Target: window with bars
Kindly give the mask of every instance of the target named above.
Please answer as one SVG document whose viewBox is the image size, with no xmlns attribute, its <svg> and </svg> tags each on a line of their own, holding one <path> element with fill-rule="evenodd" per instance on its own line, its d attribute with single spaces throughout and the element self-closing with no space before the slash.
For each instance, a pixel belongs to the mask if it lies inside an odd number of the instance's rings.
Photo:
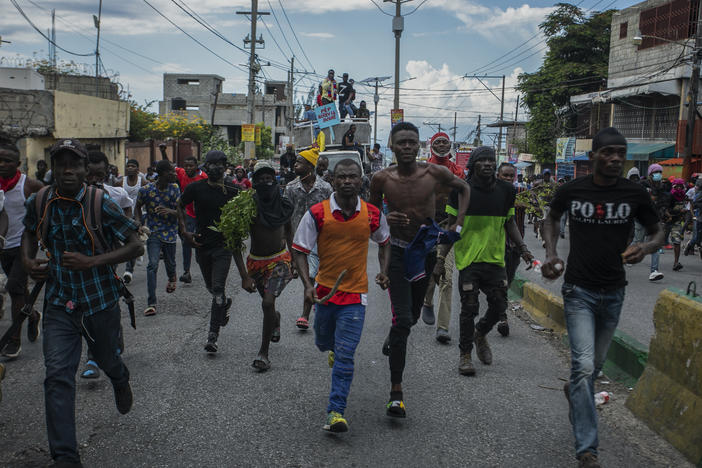
<svg viewBox="0 0 702 468">
<path fill-rule="evenodd" d="M 644 10 L 640 13 L 639 26 L 640 33 L 643 37 L 642 43 L 638 46 L 639 50 L 645 49 L 673 41 L 680 41 L 694 36 L 696 29 L 696 17 L 700 0 L 675 0 L 662 5 Z M 620 28 L 620 38 L 622 37 Z"/>
<path fill-rule="evenodd" d="M 676 139 L 677 124 L 679 109 L 679 96 L 671 96 L 649 95 L 647 96 L 634 96 L 619 99 L 615 101 L 614 120 L 613 125 L 627 138 L 646 139 L 658 139 L 672 141 Z"/>
</svg>

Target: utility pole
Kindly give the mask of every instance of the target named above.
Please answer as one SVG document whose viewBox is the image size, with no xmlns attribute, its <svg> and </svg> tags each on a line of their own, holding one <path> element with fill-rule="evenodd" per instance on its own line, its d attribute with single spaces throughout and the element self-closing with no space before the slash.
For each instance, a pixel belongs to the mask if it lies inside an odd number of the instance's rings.
<svg viewBox="0 0 702 468">
<path fill-rule="evenodd" d="M 386 80 L 390 78 L 390 76 L 384 76 L 380 77 L 371 77 L 361 80 L 359 83 L 369 84 L 375 82 L 374 107 L 374 134 L 373 138 L 374 146 L 377 142 L 377 133 L 378 111 L 378 105 L 380 98 L 378 91 L 379 83 Z"/>
<path fill-rule="evenodd" d="M 294 60 L 295 58 L 293 54 L 290 62 L 291 66 L 289 74 L 287 98 L 288 102 L 288 119 L 287 119 L 289 135 L 292 139 L 295 118 L 294 113 L 294 100 L 293 96 L 294 78 Z"/>
<path fill-rule="evenodd" d="M 258 0 L 251 0 L 251 12 L 237 11 L 236 14 L 241 15 L 250 15 L 251 27 L 250 39 L 244 38 L 244 44 L 250 46 L 249 69 L 249 80 L 247 106 L 248 118 L 249 124 L 255 124 L 255 102 L 256 86 L 255 79 L 260 67 L 256 62 L 256 43 L 263 43 L 262 39 L 258 40 L 256 38 L 257 19 L 259 15 L 269 15 L 269 12 L 258 12 Z M 245 154 L 250 157 L 255 153 L 255 146 L 254 142 L 245 142 Z"/>
<path fill-rule="evenodd" d="M 388 2 L 395 3 L 396 12 L 392 22 L 392 27 L 395 38 L 395 77 L 394 101 L 393 103 L 394 109 L 400 109 L 399 99 L 400 89 L 399 85 L 400 65 L 400 41 L 402 33 L 404 29 L 404 18 L 401 14 L 401 5 L 412 0 L 384 0 L 384 2 Z"/>
<path fill-rule="evenodd" d="M 498 161 L 500 156 L 502 139 L 502 125 L 504 121 L 504 104 L 505 82 L 505 75 L 502 75 L 502 85 L 501 102 L 500 123 L 498 139 L 497 148 L 497 155 Z"/>
<path fill-rule="evenodd" d="M 699 89 L 700 69 L 700 65 L 702 50 L 702 25 L 699 20 L 702 20 L 702 2 L 700 2 L 698 7 L 695 40 L 695 44 L 692 70 L 689 85 L 688 98 L 687 96 L 688 106 L 688 110 L 686 130 L 685 149 L 682 171 L 682 177 L 685 181 L 689 180 L 691 173 L 691 160 L 692 158 L 695 122 L 697 110 L 697 104 Z"/>
<path fill-rule="evenodd" d="M 456 140 L 457 124 L 457 112 L 454 112 L 454 117 L 453 136 L 453 141 L 455 144 Z"/>
<path fill-rule="evenodd" d="M 95 74 L 95 96 L 98 97 L 99 95 L 99 53 L 100 31 L 101 12 L 102 4 L 102 0 L 99 0 L 99 9 L 98 16 L 93 15 L 94 23 L 97 30 L 97 35 L 95 57 L 96 57 Z"/>
<path fill-rule="evenodd" d="M 478 147 L 479 146 L 481 145 L 481 137 L 480 139 L 481 133 L 481 115 L 479 114 L 476 133 L 477 134 L 476 139 Z"/>
<path fill-rule="evenodd" d="M 517 101 L 515 109 L 515 114 L 513 130 L 513 145 L 517 140 L 517 126 L 518 114 L 520 97 L 518 94 L 517 99 Z"/>
<path fill-rule="evenodd" d="M 56 41 L 55 30 L 55 9 L 51 9 L 52 21 L 52 25 L 51 32 L 49 35 L 50 39 L 49 46 L 49 60 L 53 70 L 55 71 L 56 67 L 56 49 L 54 45 Z"/>
</svg>

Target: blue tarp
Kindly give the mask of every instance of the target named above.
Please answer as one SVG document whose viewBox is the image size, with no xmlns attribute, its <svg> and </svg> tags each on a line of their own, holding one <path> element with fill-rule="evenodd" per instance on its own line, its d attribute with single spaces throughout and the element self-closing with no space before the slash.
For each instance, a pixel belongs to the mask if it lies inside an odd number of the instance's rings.
<svg viewBox="0 0 702 468">
<path fill-rule="evenodd" d="M 672 143 L 629 143 L 627 146 L 627 160 L 640 161 L 647 161 L 652 158 L 655 159 L 667 159 L 675 157 L 675 145 Z"/>
<path fill-rule="evenodd" d="M 518 169 L 523 169 L 528 167 L 532 165 L 533 164 L 529 162 L 525 162 L 521 161 L 523 162 L 518 162 L 515 164 L 513 165 Z"/>
</svg>

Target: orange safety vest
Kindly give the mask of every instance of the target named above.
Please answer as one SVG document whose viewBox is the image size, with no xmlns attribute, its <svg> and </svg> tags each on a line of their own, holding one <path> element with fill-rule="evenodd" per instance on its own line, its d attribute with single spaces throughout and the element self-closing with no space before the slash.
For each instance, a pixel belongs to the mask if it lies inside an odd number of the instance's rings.
<svg viewBox="0 0 702 468">
<path fill-rule="evenodd" d="M 329 200 L 322 201 L 324 212 L 322 229 L 318 236 L 317 243 L 320 265 L 316 280 L 319 284 L 328 288 L 332 288 L 341 272 L 347 270 L 345 277 L 337 289 L 342 292 L 353 293 L 366 293 L 368 289 L 367 266 L 367 259 L 369 240 L 371 234 L 367 204 L 362 199 L 360 212 L 354 217 L 346 221 L 342 221 L 335 219 L 332 213 Z"/>
</svg>

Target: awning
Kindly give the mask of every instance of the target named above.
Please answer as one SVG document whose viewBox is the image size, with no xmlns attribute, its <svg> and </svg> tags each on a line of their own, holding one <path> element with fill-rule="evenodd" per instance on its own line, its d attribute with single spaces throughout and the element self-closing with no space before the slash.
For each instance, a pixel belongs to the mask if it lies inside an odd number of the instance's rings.
<svg viewBox="0 0 702 468">
<path fill-rule="evenodd" d="M 683 165 L 683 158 L 672 158 L 664 161 L 658 163 L 658 164 L 668 166 L 679 166 Z M 700 160 L 699 158 L 693 158 L 692 157 L 691 162 L 696 162 Z"/>
<path fill-rule="evenodd" d="M 515 163 L 514 166 L 519 169 L 524 169 L 532 165 L 532 164 L 533 163 L 520 161 L 520 162 Z"/>
<path fill-rule="evenodd" d="M 588 154 L 584 152 L 582 153 L 576 153 L 574 157 L 573 156 L 573 161 L 588 161 L 589 159 Z"/>
<path fill-rule="evenodd" d="M 600 103 L 607 102 L 615 98 L 620 98 L 639 95 L 655 94 L 670 95 L 675 95 L 679 96 L 681 92 L 679 80 L 675 79 L 638 85 L 629 87 L 610 89 L 602 91 L 573 96 L 570 97 L 570 104 Z"/>
<path fill-rule="evenodd" d="M 627 160 L 642 161 L 647 161 L 652 158 L 657 159 L 669 159 L 675 155 L 675 143 L 629 143 L 627 147 Z"/>
</svg>

